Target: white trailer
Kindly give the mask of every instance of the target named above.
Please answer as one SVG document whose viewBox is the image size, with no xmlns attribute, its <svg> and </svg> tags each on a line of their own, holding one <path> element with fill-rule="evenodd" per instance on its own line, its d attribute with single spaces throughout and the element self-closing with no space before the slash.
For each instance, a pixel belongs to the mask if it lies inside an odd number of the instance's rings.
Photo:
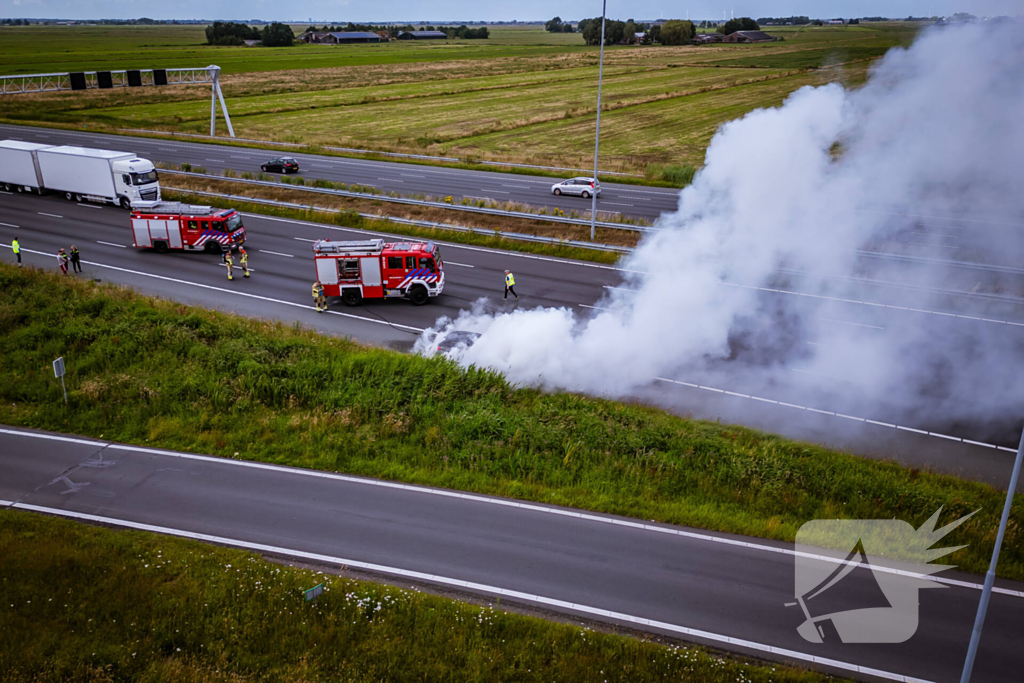
<svg viewBox="0 0 1024 683">
<path fill-rule="evenodd" d="M 129 209 L 133 203 L 144 206 L 161 199 L 157 171 L 152 163 L 131 153 L 70 146 L 51 146 L 8 140 L 0 142 L 0 184 L 9 191 L 15 189 L 20 192 L 40 192 L 49 191 L 61 193 L 69 200 L 112 203 Z"/>
</svg>

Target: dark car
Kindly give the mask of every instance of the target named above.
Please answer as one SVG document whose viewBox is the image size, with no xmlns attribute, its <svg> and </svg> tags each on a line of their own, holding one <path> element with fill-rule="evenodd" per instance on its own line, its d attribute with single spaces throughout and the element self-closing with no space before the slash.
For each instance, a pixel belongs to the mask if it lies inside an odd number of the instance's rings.
<svg viewBox="0 0 1024 683">
<path fill-rule="evenodd" d="M 263 164 L 260 168 L 265 172 L 292 173 L 297 173 L 299 170 L 298 162 L 292 158 L 277 158 Z"/>
<path fill-rule="evenodd" d="M 439 343 L 436 349 L 436 353 L 441 354 L 447 354 L 457 348 L 469 348 L 481 335 L 478 333 L 467 331 L 452 331 L 445 336 Z"/>
</svg>

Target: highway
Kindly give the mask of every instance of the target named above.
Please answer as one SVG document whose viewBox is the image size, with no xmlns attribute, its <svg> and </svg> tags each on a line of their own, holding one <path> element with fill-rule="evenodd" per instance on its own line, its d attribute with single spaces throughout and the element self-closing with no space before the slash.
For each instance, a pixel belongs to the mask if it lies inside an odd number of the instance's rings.
<svg viewBox="0 0 1024 683">
<path fill-rule="evenodd" d="M 592 202 L 579 197 L 554 197 L 550 188 L 558 179 L 518 174 L 478 171 L 407 163 L 315 155 L 280 148 L 265 149 L 116 135 L 23 126 L 0 125 L 0 139 L 16 139 L 46 144 L 94 147 L 132 152 L 152 161 L 179 164 L 186 162 L 216 174 L 228 167 L 236 171 L 259 172 L 262 163 L 281 156 L 289 156 L 298 160 L 302 177 L 373 186 L 385 192 L 395 191 L 400 194 L 483 198 L 501 202 L 512 201 L 550 209 L 556 207 L 566 210 L 589 211 Z M 598 201 L 598 210 L 654 220 L 664 212 L 676 211 L 680 192 L 675 189 L 602 182 L 602 193 Z M 565 177 L 574 177 L 568 171 Z"/>
<path fill-rule="evenodd" d="M 939 574 L 947 589 L 920 591 L 920 628 L 906 643 L 886 645 L 843 644 L 834 638 L 816 646 L 803 640 L 795 630 L 804 617 L 793 603 L 794 560 L 793 545 L 479 496 L 340 475 L 114 444 L 105 441 L 0 427 L 0 504 L 103 524 L 145 529 L 256 550 L 268 555 L 379 576 L 398 584 L 418 583 L 501 598 L 501 602 L 551 610 L 866 680 L 958 681 L 979 594 L 979 577 L 953 572 Z M 988 683 L 1017 682 L 1024 667 L 1021 625 L 1024 621 L 1024 584 L 999 580 L 987 617 L 974 680 Z M 867 572 L 852 575 L 844 587 L 851 606 L 878 590 Z"/>
<path fill-rule="evenodd" d="M 621 282 L 621 273 L 613 266 L 440 242 L 447 275 L 444 295 L 419 308 L 403 300 L 372 301 L 351 309 L 335 301 L 326 315 L 316 313 L 309 291 L 314 276 L 311 245 L 317 238 L 361 239 L 379 234 L 268 216 L 244 215 L 253 277 L 229 282 L 218 258 L 204 253 L 157 253 L 133 248 L 128 214 L 120 208 L 68 202 L 59 197 L 0 193 L 0 259 L 12 263 L 11 240 L 18 235 L 26 264 L 56 269 L 56 250 L 76 244 L 83 254 L 84 276 L 133 287 L 142 293 L 248 316 L 300 323 L 328 334 L 339 335 L 401 351 L 409 351 L 422 330 L 443 316 L 454 317 L 476 304 L 488 311 L 510 311 L 518 307 L 565 306 L 587 316 L 608 290 Z M 724 386 L 706 382 L 718 391 L 702 389 L 699 374 L 682 371 L 668 378 L 684 384 L 659 382 L 636 392 L 636 398 L 666 407 L 679 414 L 742 424 L 847 450 L 868 457 L 895 460 L 916 467 L 929 468 L 1002 487 L 1007 485 L 1018 424 L 1003 425 L 994 436 L 990 425 L 923 425 L 917 422 L 899 422 L 887 407 L 879 405 L 868 412 L 851 402 L 820 404 L 804 385 L 760 387 L 741 379 Z M 857 304 L 846 301 L 832 302 L 834 319 L 881 326 L 907 315 L 941 335 L 952 325 L 994 324 Z M 1001 325 L 1003 335 L 1024 334 L 1024 323 L 1018 305 L 999 312 L 1021 326 Z M 502 300 L 504 269 L 515 272 L 520 302 Z M 792 404 L 875 420 L 873 424 L 808 410 L 795 410 Z M 864 292 L 865 299 L 883 300 L 888 290 L 872 284 Z M 990 444 L 980 445 L 928 435 L 927 430 Z M 751 396 L 765 397 L 785 404 L 754 400 Z M 898 424 L 924 433 L 893 427 Z"/>
</svg>

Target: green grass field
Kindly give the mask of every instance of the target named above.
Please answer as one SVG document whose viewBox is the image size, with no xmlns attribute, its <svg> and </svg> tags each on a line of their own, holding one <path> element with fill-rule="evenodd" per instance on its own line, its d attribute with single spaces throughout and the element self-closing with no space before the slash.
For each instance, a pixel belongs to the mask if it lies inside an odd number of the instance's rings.
<svg viewBox="0 0 1024 683">
<path fill-rule="evenodd" d="M 579 34 L 549 34 L 537 28 L 494 28 L 490 40 L 335 46 L 304 45 L 277 49 L 205 46 L 202 27 L 0 27 L 0 72 L 14 73 L 124 68 L 220 65 L 224 71 L 223 84 L 239 137 L 562 166 L 584 166 L 591 161 L 596 101 L 597 48 L 585 46 Z M 870 26 L 772 29 L 785 41 L 755 45 L 609 47 L 606 53 L 602 168 L 639 172 L 654 164 L 701 165 L 707 142 L 719 125 L 760 106 L 775 106 L 797 88 L 836 80 L 855 85 L 864 80 L 868 64 L 890 48 L 910 42 L 918 25 L 897 22 Z M 209 98 L 204 86 L 7 96 L 0 100 L 0 120 L 111 130 L 142 128 L 194 133 L 208 132 Z"/>
<path fill-rule="evenodd" d="M 778 665 L 752 664 L 723 658 L 696 647 L 669 646 L 542 620 L 420 593 L 271 564 L 249 553 L 137 532 L 114 531 L 24 512 L 0 511 L 0 682 L 101 682 L 236 683 L 252 681 L 490 681 L 674 681 L 698 683 L 811 683 L 837 680 Z M 326 592 L 314 602 L 305 603 L 302 591 L 324 582 Z"/>
<path fill-rule="evenodd" d="M 949 556 L 951 564 L 979 573 L 987 567 L 1004 495 L 988 486 L 855 457 L 739 427 L 679 418 L 652 408 L 565 394 L 512 389 L 500 376 L 478 370 L 463 370 L 448 362 L 370 348 L 277 323 L 234 317 L 142 297 L 128 290 L 0 264 L 0 357 L 10 361 L 0 365 L 0 423 L 70 432 L 131 443 L 364 475 L 550 503 L 789 541 L 808 519 L 897 517 L 918 526 L 942 505 L 944 521 L 980 510 L 948 539 L 967 547 Z M 1017 506 L 1007 532 L 998 574 L 1024 579 L 1024 508 Z M 69 406 L 65 408 L 49 363 L 58 356 L 66 358 Z"/>
</svg>

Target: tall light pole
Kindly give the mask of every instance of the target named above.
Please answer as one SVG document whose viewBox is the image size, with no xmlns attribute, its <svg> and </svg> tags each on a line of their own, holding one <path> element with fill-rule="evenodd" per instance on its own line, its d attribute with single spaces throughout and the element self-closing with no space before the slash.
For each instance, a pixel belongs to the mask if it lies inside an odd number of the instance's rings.
<svg viewBox="0 0 1024 683">
<path fill-rule="evenodd" d="M 600 39 L 599 76 L 597 107 L 594 162 L 594 185 L 592 195 L 591 228 L 590 237 L 593 242 L 595 238 L 596 206 L 598 183 L 598 160 L 600 127 L 601 107 L 601 93 L 603 73 L 603 51 L 605 40 L 606 5 L 607 0 L 603 0 L 602 17 Z"/>
<path fill-rule="evenodd" d="M 985 619 L 994 581 L 998 558 L 1013 500 L 1024 456 L 1024 432 L 1022 435 L 1010 480 L 1006 499 L 994 547 L 989 569 L 986 575 L 973 629 L 968 651 L 961 677 L 961 683 L 969 683 L 980 640 L 982 628 Z"/>
</svg>

